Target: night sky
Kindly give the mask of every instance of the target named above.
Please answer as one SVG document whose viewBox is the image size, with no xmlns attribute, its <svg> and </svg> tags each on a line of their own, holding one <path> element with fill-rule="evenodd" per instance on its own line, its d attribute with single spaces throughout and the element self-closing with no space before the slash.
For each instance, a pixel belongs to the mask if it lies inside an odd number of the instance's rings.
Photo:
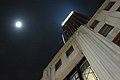
<svg viewBox="0 0 120 80">
<path fill-rule="evenodd" d="M 38 80 L 41 78 L 42 72 L 47 65 L 62 46 L 63 44 L 61 37 L 62 33 L 61 24 L 67 16 L 72 10 L 79 12 L 88 16 L 92 16 L 95 12 L 100 6 L 103 2 L 105 0 L 4 0 L 0 0 L 0 80 Z M 15 27 L 15 23 L 17 20 L 21 21 L 23 24 L 22 28 L 18 29 Z"/>
</svg>

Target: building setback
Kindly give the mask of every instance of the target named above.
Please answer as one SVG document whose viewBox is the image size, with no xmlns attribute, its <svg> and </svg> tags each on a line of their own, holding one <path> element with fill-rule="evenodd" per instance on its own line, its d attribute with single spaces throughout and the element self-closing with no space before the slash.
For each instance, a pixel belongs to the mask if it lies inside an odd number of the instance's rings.
<svg viewBox="0 0 120 80">
<path fill-rule="evenodd" d="M 74 33 L 69 37 L 67 41 L 64 45 L 55 56 L 45 69 L 44 68 L 42 79 L 40 80 L 119 80 L 120 78 L 120 0 L 106 0 L 103 4 L 95 14 L 89 21 L 86 25 L 80 25 Z"/>
</svg>

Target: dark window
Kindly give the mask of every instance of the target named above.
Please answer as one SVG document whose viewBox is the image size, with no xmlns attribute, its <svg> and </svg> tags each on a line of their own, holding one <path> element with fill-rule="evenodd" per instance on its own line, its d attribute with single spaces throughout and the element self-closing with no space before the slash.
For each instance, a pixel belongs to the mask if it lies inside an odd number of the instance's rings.
<svg viewBox="0 0 120 80">
<path fill-rule="evenodd" d="M 80 68 L 81 72 L 83 73 L 90 65 L 87 60 L 85 61 L 84 61 Z"/>
<path fill-rule="evenodd" d="M 70 46 L 70 47 L 66 52 L 67 57 L 72 53 L 74 49 L 73 50 L 73 46 Z"/>
<path fill-rule="evenodd" d="M 106 7 L 104 10 L 110 10 L 110 9 L 114 4 L 116 2 L 110 2 Z"/>
<path fill-rule="evenodd" d="M 116 36 L 112 42 L 119 46 L 120 48 L 120 31 L 117 36 Z"/>
<path fill-rule="evenodd" d="M 97 25 L 97 24 L 100 22 L 96 20 L 91 24 L 90 28 L 94 29 Z"/>
<path fill-rule="evenodd" d="M 120 11 L 120 7 L 116 10 L 119 11 Z"/>
<path fill-rule="evenodd" d="M 80 80 L 78 72 L 77 71 L 68 79 L 71 80 Z"/>
<path fill-rule="evenodd" d="M 56 63 L 55 67 L 55 71 L 57 71 L 57 70 L 62 64 L 61 59 Z"/>
<path fill-rule="evenodd" d="M 108 34 L 114 27 L 110 25 L 106 24 L 100 29 L 99 33 L 105 37 L 108 35 Z"/>
</svg>

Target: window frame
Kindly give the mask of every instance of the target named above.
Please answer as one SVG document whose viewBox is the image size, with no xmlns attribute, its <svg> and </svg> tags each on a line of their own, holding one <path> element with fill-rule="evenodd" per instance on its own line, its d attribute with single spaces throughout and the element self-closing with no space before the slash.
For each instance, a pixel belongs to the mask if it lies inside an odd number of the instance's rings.
<svg viewBox="0 0 120 80">
<path fill-rule="evenodd" d="M 98 25 L 100 21 L 96 20 L 90 25 L 91 30 L 92 29 L 93 29 Z"/>
<path fill-rule="evenodd" d="M 55 65 L 55 71 L 57 71 L 60 67 L 62 64 L 62 62 L 60 58 Z"/>
<path fill-rule="evenodd" d="M 88 61 L 86 60 L 85 60 L 80 67 L 80 68 L 82 75 L 83 79 L 88 80 L 90 80 L 88 76 L 92 75 L 94 79 L 95 80 L 99 80 L 99 79 L 95 73 L 92 69 Z M 90 71 L 87 71 L 88 70 Z M 87 76 L 86 77 L 86 75 L 87 75 Z"/>
<path fill-rule="evenodd" d="M 113 2 L 109 2 L 105 8 L 103 9 L 109 11 L 113 6 L 115 4 L 114 0 Z"/>
<path fill-rule="evenodd" d="M 73 46 L 71 45 L 66 52 L 66 56 L 69 57 L 72 53 L 74 50 Z"/>
<path fill-rule="evenodd" d="M 81 80 L 80 79 L 78 71 L 76 71 L 71 75 L 72 76 L 68 79 L 71 80 L 74 78 L 75 80 L 79 80 L 77 79 Z"/>
<path fill-rule="evenodd" d="M 98 33 L 99 33 L 105 37 L 107 37 L 107 35 L 111 32 L 114 27 L 108 24 L 104 24 L 104 26 L 100 29 Z"/>
<path fill-rule="evenodd" d="M 120 31 L 113 40 L 112 42 L 116 44 L 116 45 L 120 47 Z"/>
</svg>

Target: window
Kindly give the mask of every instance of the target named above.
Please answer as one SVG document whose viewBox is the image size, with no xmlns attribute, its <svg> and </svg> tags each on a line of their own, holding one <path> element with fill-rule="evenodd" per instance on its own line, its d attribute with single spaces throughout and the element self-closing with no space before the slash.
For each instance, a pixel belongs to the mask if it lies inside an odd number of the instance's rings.
<svg viewBox="0 0 120 80">
<path fill-rule="evenodd" d="M 57 70 L 62 64 L 61 59 L 56 63 L 55 67 L 55 71 L 57 71 Z"/>
<path fill-rule="evenodd" d="M 114 4 L 116 2 L 110 2 L 106 7 L 104 10 L 110 10 L 110 9 Z"/>
<path fill-rule="evenodd" d="M 118 34 L 112 42 L 119 46 L 120 48 L 120 31 Z"/>
<path fill-rule="evenodd" d="M 119 11 L 120 11 L 120 7 L 116 10 Z"/>
<path fill-rule="evenodd" d="M 87 60 L 80 66 L 82 67 L 80 67 L 82 74 L 82 76 L 84 80 L 98 80 L 97 76 L 96 75 L 92 69 L 91 69 L 90 65 Z"/>
<path fill-rule="evenodd" d="M 99 33 L 105 37 L 108 35 L 108 34 L 114 27 L 110 25 L 106 24 L 100 29 Z"/>
<path fill-rule="evenodd" d="M 91 24 L 90 28 L 94 29 L 97 25 L 97 24 L 100 22 L 96 20 Z"/>
<path fill-rule="evenodd" d="M 64 79 L 65 80 L 99 80 L 99 79 L 95 73 L 92 69 L 89 63 L 84 56 L 80 61 L 73 69 Z"/>
<path fill-rule="evenodd" d="M 74 49 L 73 50 L 73 46 L 70 46 L 70 47 L 66 52 L 67 57 L 72 53 Z"/>
<path fill-rule="evenodd" d="M 75 73 L 71 76 L 69 80 L 80 80 L 79 75 L 77 71 L 75 71 Z"/>
</svg>

